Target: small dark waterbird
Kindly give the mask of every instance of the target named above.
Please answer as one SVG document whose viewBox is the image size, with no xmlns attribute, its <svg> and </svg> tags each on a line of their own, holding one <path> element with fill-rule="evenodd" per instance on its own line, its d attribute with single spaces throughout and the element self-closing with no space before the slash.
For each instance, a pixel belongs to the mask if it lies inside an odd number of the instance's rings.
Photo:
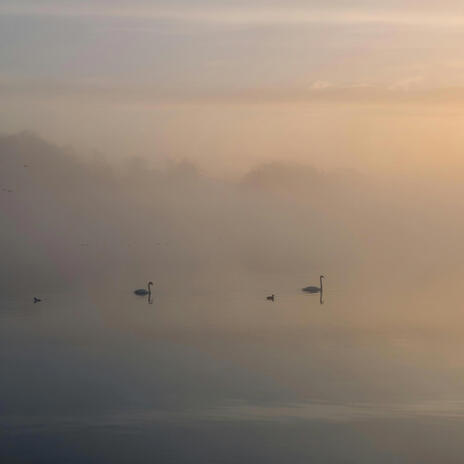
<svg viewBox="0 0 464 464">
<path fill-rule="evenodd" d="M 134 294 L 142 296 L 147 295 L 151 295 L 151 286 L 154 285 L 152 281 L 149 281 L 147 285 L 147 289 L 145 289 L 143 288 L 134 290 Z"/>
<path fill-rule="evenodd" d="M 33 298 L 33 303 L 35 304 L 41 302 L 42 300 L 36 297 Z"/>
<path fill-rule="evenodd" d="M 302 291 L 309 293 L 321 293 L 322 295 L 323 289 L 323 279 L 325 278 L 322 274 L 320 277 L 320 287 L 314 286 L 308 286 L 303 288 Z"/>
<path fill-rule="evenodd" d="M 273 301 L 275 300 L 275 295 L 273 294 L 271 295 L 266 297 L 266 300 Z"/>
</svg>

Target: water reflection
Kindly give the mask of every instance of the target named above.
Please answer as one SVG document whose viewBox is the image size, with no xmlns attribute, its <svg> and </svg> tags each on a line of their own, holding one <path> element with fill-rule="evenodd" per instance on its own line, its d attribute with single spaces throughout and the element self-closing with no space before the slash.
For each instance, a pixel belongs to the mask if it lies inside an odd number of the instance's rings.
<svg viewBox="0 0 464 464">
<path fill-rule="evenodd" d="M 462 365 L 461 332 L 456 323 L 454 340 L 449 330 L 420 331 L 417 311 L 412 325 L 404 316 L 430 300 L 428 295 L 412 304 L 406 288 L 400 301 L 368 289 L 361 297 L 355 286 L 339 288 L 333 283 L 326 304 L 331 311 L 308 311 L 308 302 L 294 285 L 300 276 L 242 275 L 228 285 L 213 285 L 209 275 L 183 279 L 183 287 L 173 275 L 162 278 L 157 289 L 157 311 L 134 311 L 134 296 L 126 287 L 127 277 L 73 293 L 46 294 L 47 305 L 32 306 L 30 299 L 4 301 L 0 329 L 2 371 L 7 373 L 0 383 L 1 424 L 7 430 L 0 438 L 0 446 L 5 462 L 63 462 L 70 453 L 77 464 L 89 462 L 75 450 L 91 449 L 99 462 L 126 463 L 170 462 L 187 463 L 212 461 L 230 463 L 329 462 L 388 463 L 392 455 L 407 456 L 398 462 L 411 463 L 459 462 L 462 449 L 460 438 L 464 422 Z M 262 297 L 268 287 L 279 289 L 279 304 L 271 305 Z M 435 450 L 434 461 L 416 457 L 425 457 L 427 445 Z M 115 445 L 130 449 L 130 458 L 115 451 Z M 450 315 L 451 300 L 436 308 Z M 182 446 L 194 437 L 203 447 Z M 443 429 L 447 434 L 448 449 L 442 446 Z M 245 443 L 246 449 L 241 455 L 235 443 Z M 148 296 L 141 304 L 153 304 L 153 296 Z M 412 440 L 422 433 L 428 441 Z M 416 443 L 417 456 L 411 450 L 411 443 Z M 320 304 L 324 304 L 324 291 L 320 291 Z M 61 448 L 54 453 L 57 436 Z"/>
</svg>

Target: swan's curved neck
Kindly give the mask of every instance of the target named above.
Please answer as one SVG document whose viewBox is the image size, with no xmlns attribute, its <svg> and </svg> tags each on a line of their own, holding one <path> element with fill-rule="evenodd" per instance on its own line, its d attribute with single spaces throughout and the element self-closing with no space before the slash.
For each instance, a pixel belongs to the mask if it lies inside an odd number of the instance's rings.
<svg viewBox="0 0 464 464">
<path fill-rule="evenodd" d="M 323 279 L 321 275 L 320 280 L 320 287 L 322 293 L 323 287 Z"/>
</svg>

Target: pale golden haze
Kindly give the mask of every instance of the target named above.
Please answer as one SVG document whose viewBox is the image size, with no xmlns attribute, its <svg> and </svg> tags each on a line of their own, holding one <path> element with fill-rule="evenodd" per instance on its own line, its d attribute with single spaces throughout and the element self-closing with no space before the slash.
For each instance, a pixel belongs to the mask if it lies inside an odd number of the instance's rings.
<svg viewBox="0 0 464 464">
<path fill-rule="evenodd" d="M 462 462 L 464 418 L 463 290 L 464 257 L 464 1 L 196 0 L 0 0 L 0 459 L 2 463 L 220 464 L 454 464 Z M 153 305 L 132 292 L 153 280 Z M 300 289 L 318 285 L 324 274 L 324 302 Z"/>
<path fill-rule="evenodd" d="M 85 152 L 99 151 L 116 158 L 135 155 L 146 156 L 158 163 L 165 159 L 193 159 L 206 170 L 221 175 L 236 175 L 263 161 L 287 160 L 316 165 L 322 168 L 347 167 L 367 172 L 461 177 L 462 109 L 464 93 L 464 9 L 462 2 L 320 1 L 135 1 L 56 1 L 0 0 L 0 100 L 2 107 L 0 126 L 5 133 L 29 129 L 63 145 L 70 144 Z"/>
</svg>

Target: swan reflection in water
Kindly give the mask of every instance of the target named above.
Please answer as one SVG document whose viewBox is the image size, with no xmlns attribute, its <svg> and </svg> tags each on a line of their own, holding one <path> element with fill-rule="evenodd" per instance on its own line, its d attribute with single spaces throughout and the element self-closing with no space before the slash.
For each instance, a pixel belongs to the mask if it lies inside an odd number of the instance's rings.
<svg viewBox="0 0 464 464">
<path fill-rule="evenodd" d="M 320 297 L 320 302 L 321 306 L 324 303 L 323 298 L 323 279 L 325 279 L 324 275 L 320 275 L 320 287 L 314 286 L 309 286 L 302 288 L 302 291 L 306 293 L 313 294 L 319 293 Z"/>
</svg>

